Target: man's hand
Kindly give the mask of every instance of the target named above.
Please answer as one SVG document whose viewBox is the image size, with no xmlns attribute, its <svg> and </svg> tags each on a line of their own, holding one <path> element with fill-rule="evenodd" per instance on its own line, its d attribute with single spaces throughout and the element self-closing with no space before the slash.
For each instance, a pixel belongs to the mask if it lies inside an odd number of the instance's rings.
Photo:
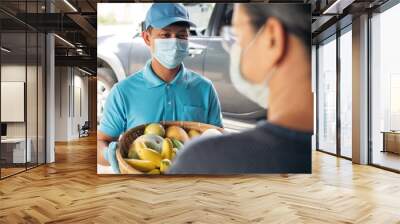
<svg viewBox="0 0 400 224">
<path fill-rule="evenodd" d="M 118 174 L 120 173 L 119 166 L 116 156 L 117 142 L 114 141 L 109 144 L 108 147 L 103 149 L 103 155 L 105 159 L 106 160 L 108 161 L 112 168 L 114 172 L 114 173 Z"/>
<path fill-rule="evenodd" d="M 97 142 L 98 140 L 97 149 L 97 163 L 100 165 L 107 166 L 111 165 L 112 169 L 113 169 L 114 173 L 120 173 L 117 158 L 116 160 L 117 139 L 109 136 L 105 134 L 100 131 L 98 131 L 97 136 Z"/>
</svg>

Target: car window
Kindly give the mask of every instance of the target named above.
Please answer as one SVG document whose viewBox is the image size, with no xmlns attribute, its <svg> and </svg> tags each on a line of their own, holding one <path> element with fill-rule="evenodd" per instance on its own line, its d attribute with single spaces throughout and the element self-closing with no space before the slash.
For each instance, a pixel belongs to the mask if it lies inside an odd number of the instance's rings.
<svg viewBox="0 0 400 224">
<path fill-rule="evenodd" d="M 227 26 L 231 26 L 232 22 L 233 8 L 233 4 L 227 4 L 224 12 L 221 19 L 221 23 L 219 23 L 219 26 L 217 30 L 217 36 L 221 36 L 222 34 L 222 27 Z"/>
<path fill-rule="evenodd" d="M 190 34 L 193 36 L 199 36 L 204 35 L 205 31 L 207 28 L 213 11 L 215 6 L 215 3 L 184 3 L 185 6 L 189 13 L 189 16 L 192 22 L 196 24 L 196 28 L 191 28 L 191 30 Z"/>
</svg>

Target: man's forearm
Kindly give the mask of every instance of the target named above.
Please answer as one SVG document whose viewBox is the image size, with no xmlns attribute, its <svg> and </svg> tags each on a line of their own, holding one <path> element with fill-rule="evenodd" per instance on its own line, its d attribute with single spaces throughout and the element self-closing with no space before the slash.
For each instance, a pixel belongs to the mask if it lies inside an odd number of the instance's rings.
<svg viewBox="0 0 400 224">
<path fill-rule="evenodd" d="M 109 166 L 110 165 L 106 159 L 104 157 L 103 152 L 104 154 L 104 149 L 108 148 L 108 146 L 109 142 L 102 140 L 98 140 L 97 143 L 97 163 L 101 165 Z"/>
<path fill-rule="evenodd" d="M 109 145 L 112 141 L 117 141 L 117 138 L 112 138 L 114 137 L 109 136 L 98 130 L 97 135 L 97 164 L 109 166 L 110 165 L 108 161 L 105 159 L 104 155 L 105 149 L 107 149 Z"/>
</svg>

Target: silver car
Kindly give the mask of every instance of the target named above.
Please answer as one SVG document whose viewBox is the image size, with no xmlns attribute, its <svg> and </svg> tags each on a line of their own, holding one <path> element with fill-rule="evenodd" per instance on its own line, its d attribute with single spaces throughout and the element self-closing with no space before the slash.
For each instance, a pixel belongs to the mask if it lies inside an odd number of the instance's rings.
<svg viewBox="0 0 400 224">
<path fill-rule="evenodd" d="M 238 92 L 234 87 L 231 82 L 229 74 L 229 55 L 223 46 L 222 36 L 220 34 L 223 26 L 229 26 L 231 23 L 233 5 L 228 3 L 187 3 L 186 6 L 189 12 L 191 19 L 196 23 L 197 27 L 190 31 L 189 44 L 189 56 L 183 61 L 186 67 L 206 77 L 212 81 L 217 91 L 221 104 L 223 116 L 243 120 L 254 120 L 265 119 L 266 111 Z M 111 88 L 113 84 L 140 70 L 151 56 L 150 51 L 138 33 L 130 38 L 124 38 L 113 36 L 98 37 L 98 78 L 104 85 L 103 90 Z"/>
</svg>

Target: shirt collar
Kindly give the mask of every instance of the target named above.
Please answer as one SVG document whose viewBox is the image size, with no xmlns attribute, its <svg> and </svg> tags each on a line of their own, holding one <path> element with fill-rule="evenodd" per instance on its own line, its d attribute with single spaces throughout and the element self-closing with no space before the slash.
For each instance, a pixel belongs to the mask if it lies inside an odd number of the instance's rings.
<svg viewBox="0 0 400 224">
<path fill-rule="evenodd" d="M 151 60 L 149 60 L 146 64 L 144 70 L 144 78 L 146 82 L 146 86 L 149 88 L 157 87 L 166 84 L 166 82 L 165 82 L 158 77 L 154 72 L 151 66 Z M 189 81 L 187 71 L 182 62 L 180 69 L 173 80 L 169 83 L 171 84 L 169 85 L 182 84 L 187 88 L 190 80 Z"/>
</svg>

